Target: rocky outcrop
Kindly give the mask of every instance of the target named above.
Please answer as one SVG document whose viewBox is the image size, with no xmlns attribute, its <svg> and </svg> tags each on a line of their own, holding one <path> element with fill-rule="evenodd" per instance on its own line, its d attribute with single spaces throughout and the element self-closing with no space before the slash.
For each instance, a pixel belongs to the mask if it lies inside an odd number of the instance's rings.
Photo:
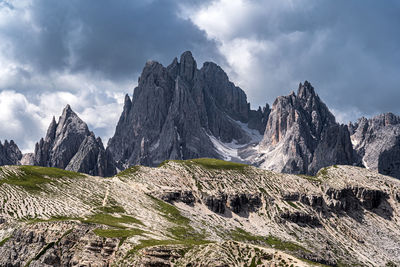
<svg viewBox="0 0 400 267">
<path fill-rule="evenodd" d="M 229 143 L 233 142 L 238 144 L 245 145 L 254 140 L 242 126 L 251 127 L 257 131 L 263 132 L 269 112 L 268 106 L 262 110 L 251 111 L 244 92 L 229 81 L 225 72 L 217 65 L 207 61 L 201 69 L 197 69 L 197 64 L 190 52 L 184 52 L 179 60 L 175 59 L 167 68 L 154 61 L 147 62 L 139 79 L 138 87 L 134 91 L 132 101 L 128 95 L 125 98 L 124 108 L 116 128 L 115 135 L 109 141 L 107 150 L 112 154 L 121 169 L 133 165 L 140 165 L 155 166 L 168 159 L 186 159 L 203 157 L 224 158 L 215 142 Z"/>
<path fill-rule="evenodd" d="M 22 157 L 22 154 L 18 147 L 12 139 L 9 143 L 6 139 L 3 145 L 0 140 L 0 166 L 3 165 L 19 165 Z"/>
<path fill-rule="evenodd" d="M 22 156 L 22 154 L 18 147 L 12 139 L 9 143 L 6 139 L 3 145 L 0 141 L 0 166 L 3 165 L 19 165 L 19 161 L 21 160 Z"/>
<path fill-rule="evenodd" d="M 237 194 L 232 194 L 208 195 L 204 195 L 201 200 L 210 210 L 216 213 L 223 214 L 228 209 L 237 214 L 247 215 L 250 212 L 254 212 L 258 210 L 262 204 L 261 197 L 257 194 L 239 193 Z"/>
<path fill-rule="evenodd" d="M 299 211 L 295 212 L 285 212 L 280 215 L 282 219 L 292 222 L 299 225 L 300 226 L 321 227 L 322 226 L 318 218 L 309 214 L 302 212 L 297 212 Z"/>
<path fill-rule="evenodd" d="M 351 139 L 360 161 L 366 168 L 377 171 L 380 173 L 398 178 L 400 178 L 400 117 L 390 113 L 386 113 L 374 117 L 370 119 L 363 118 L 359 119 L 357 123 L 348 125 L 352 132 Z"/>
<path fill-rule="evenodd" d="M 273 104 L 264 135 L 263 139 L 260 144 L 258 153 L 261 154 L 256 164 L 263 168 L 286 173 L 309 174 L 314 175 L 320 168 L 336 164 L 353 164 L 354 160 L 353 150 L 350 140 L 350 136 L 347 126 L 336 123 L 335 118 L 321 100 L 310 83 L 306 81 L 304 84 L 300 84 L 297 95 L 293 92 L 287 96 L 278 97 Z"/>
<path fill-rule="evenodd" d="M 190 191 L 165 191 L 160 195 L 158 195 L 159 198 L 167 202 L 172 203 L 178 201 L 180 201 L 186 204 L 190 205 L 194 203 L 195 201 L 195 197 L 194 197 L 192 192 Z"/>
<path fill-rule="evenodd" d="M 102 176 L 111 176 L 117 173 L 114 162 L 110 153 L 106 152 L 100 138 L 96 138 L 93 133 L 89 131 L 87 124 L 80 119 L 75 112 L 72 111 L 71 107 L 67 104 L 57 124 L 54 117 L 49 127 L 45 138 L 43 138 L 36 144 L 33 159 L 34 165 L 49 167 L 55 167 L 73 171 L 86 173 L 91 175 Z"/>
<path fill-rule="evenodd" d="M 62 177 L 65 172 L 52 170 L 48 168 L 27 168 L 23 166 L 3 166 L 0 170 L 0 241 L 0 266 L 62 266 L 246 266 L 256 265 L 273 266 L 310 266 L 300 262 L 301 258 L 335 266 L 341 264 L 352 266 L 385 266 L 389 262 L 400 265 L 400 256 L 400 180 L 354 166 L 333 166 L 320 171 L 316 177 L 276 173 L 252 167 L 238 168 L 236 164 L 214 160 L 214 169 L 202 161 L 190 160 L 184 161 L 168 161 L 159 168 L 138 167 L 122 172 L 114 179 L 104 179 L 87 175 L 72 174 Z M 295 262 L 282 258 L 287 251 L 295 258 Z M 218 247 L 225 249 L 226 255 Z"/>
</svg>

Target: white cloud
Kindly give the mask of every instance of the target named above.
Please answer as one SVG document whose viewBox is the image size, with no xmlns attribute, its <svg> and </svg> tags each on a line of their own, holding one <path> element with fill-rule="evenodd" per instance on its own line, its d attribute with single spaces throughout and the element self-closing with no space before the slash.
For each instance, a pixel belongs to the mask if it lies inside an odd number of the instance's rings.
<svg viewBox="0 0 400 267">
<path fill-rule="evenodd" d="M 5 139 L 11 140 L 15 140 L 20 147 L 26 152 L 27 152 L 33 148 L 34 144 L 33 136 L 37 136 L 45 130 L 46 114 L 37 106 L 29 102 L 27 98 L 23 95 L 14 91 L 0 91 L 0 136 Z"/>
<path fill-rule="evenodd" d="M 13 139 L 24 153 L 34 151 L 34 145 L 40 138 L 45 136 L 48 127 L 54 115 L 57 121 L 63 109 L 69 103 L 72 108 L 88 125 L 90 130 L 94 131 L 96 135 L 100 136 L 106 145 L 109 138 L 113 135 L 116 123 L 122 110 L 124 96 L 122 93 L 118 94 L 105 93 L 94 91 L 90 94 L 86 91 L 74 94 L 70 92 L 60 91 L 50 93 L 46 92 L 36 96 L 36 99 L 29 99 L 23 94 L 12 91 L 0 91 L 0 125 L 0 135 L 2 139 Z"/>
<path fill-rule="evenodd" d="M 343 1 L 335 2 L 300 0 L 296 1 L 284 0 L 215 0 L 205 4 L 199 8 L 182 8 L 181 14 L 207 33 L 208 38 L 215 40 L 220 54 L 227 60 L 219 64 L 228 72 L 228 76 L 246 92 L 253 108 L 266 102 L 271 104 L 277 96 L 287 94 L 292 90 L 296 90 L 299 83 L 308 80 L 313 84 L 323 101 L 336 110 L 344 110 L 337 113 L 340 121 L 349 119 L 354 120 L 361 114 L 365 115 L 391 111 L 400 112 L 395 100 L 399 95 L 398 85 L 400 81 L 399 76 L 392 73 L 399 68 L 398 37 L 394 32 L 398 25 L 398 19 L 391 10 L 398 4 L 393 5 L 394 1 L 390 1 L 385 5 L 372 1 L 364 5 L 354 2 Z"/>
</svg>

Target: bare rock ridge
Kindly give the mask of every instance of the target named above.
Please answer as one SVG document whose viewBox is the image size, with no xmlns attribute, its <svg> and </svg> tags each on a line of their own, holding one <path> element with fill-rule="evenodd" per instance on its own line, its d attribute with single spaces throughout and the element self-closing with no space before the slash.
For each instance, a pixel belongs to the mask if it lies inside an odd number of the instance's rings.
<svg viewBox="0 0 400 267">
<path fill-rule="evenodd" d="M 278 97 L 273 104 L 263 139 L 260 143 L 258 151 L 260 154 L 257 165 L 263 168 L 287 173 L 306 174 L 310 174 L 314 175 L 320 169 L 329 165 L 340 164 L 350 165 L 354 163 L 354 154 L 350 139 L 350 135 L 347 126 L 336 123 L 335 118 L 324 103 L 320 99 L 309 82 L 305 81 L 304 84 L 300 84 L 298 89 L 297 96 L 293 91 L 290 95 Z"/>
<path fill-rule="evenodd" d="M 293 92 L 287 96 L 279 96 L 270 108 L 268 104 L 255 110 L 250 109 L 245 92 L 231 82 L 221 67 L 211 62 L 205 62 L 200 69 L 188 50 L 166 67 L 155 61 L 147 61 L 131 98 L 126 94 L 124 106 L 113 137 L 108 142 L 106 150 L 100 138 L 96 138 L 83 121 L 67 105 L 58 123 L 53 119 L 46 136 L 37 143 L 34 153 L 22 155 L 13 141 L 0 146 L 0 165 L 13 164 L 48 166 L 87 173 L 92 175 L 109 176 L 115 174 L 117 169 L 122 170 L 134 165 L 157 166 L 162 162 L 169 159 L 181 160 L 206 157 L 249 164 L 266 169 L 287 173 L 315 175 L 320 168 L 337 164 L 362 166 L 400 179 L 400 117 L 390 113 L 379 115 L 371 119 L 361 118 L 355 124 L 344 125 L 337 123 L 334 116 L 316 93 L 312 85 L 307 81 L 300 83 L 297 94 Z"/>
<path fill-rule="evenodd" d="M 89 131 L 87 124 L 81 120 L 68 104 L 64 110 L 57 123 L 54 117 L 49 127 L 45 138 L 40 140 L 36 145 L 33 160 L 34 165 L 48 167 L 53 167 L 100 176 L 111 176 L 117 173 L 114 162 L 110 153 L 106 152 L 104 147 L 100 138 L 96 138 L 93 132 Z"/>
<path fill-rule="evenodd" d="M 133 99 L 126 95 L 123 111 L 117 126 L 115 134 L 108 144 L 107 150 L 112 154 L 120 170 L 135 165 L 155 166 L 167 159 L 186 159 L 204 157 L 210 157 L 250 164 L 263 168 L 282 172 L 313 175 L 323 167 L 336 164 L 361 165 L 361 157 L 371 157 L 376 163 L 374 168 L 382 173 L 392 175 L 400 170 L 398 159 L 398 131 L 392 129 L 397 126 L 381 127 L 383 132 L 390 128 L 388 135 L 392 136 L 391 149 L 384 149 L 379 153 L 367 151 L 365 156 L 364 151 L 372 139 L 368 138 L 363 141 L 364 145 L 353 148 L 349 133 L 361 132 L 359 124 L 346 126 L 336 122 L 333 115 L 315 92 L 313 86 L 307 81 L 300 85 L 297 94 L 293 93 L 287 96 L 278 97 L 271 108 L 267 105 L 257 110 L 251 110 L 244 91 L 230 82 L 225 72 L 216 64 L 207 61 L 199 70 L 191 52 L 184 52 L 179 61 L 176 57 L 167 68 L 154 61 L 147 62 L 140 77 L 138 87 L 134 89 Z"/>
<path fill-rule="evenodd" d="M 138 87 L 134 91 L 132 100 L 126 95 L 123 112 L 117 125 L 115 134 L 109 141 L 107 150 L 112 154 L 120 169 L 133 165 L 139 165 L 155 166 L 167 159 L 186 159 L 204 157 L 222 158 L 221 154 L 216 148 L 210 136 L 222 142 L 229 143 L 233 142 L 244 145 L 252 141 L 252 136 L 242 128 L 242 124 L 246 124 L 261 134 L 264 130 L 269 111 L 268 107 L 254 111 L 250 111 L 245 92 L 230 82 L 225 72 L 217 64 L 206 62 L 201 69 L 197 69 L 197 64 L 190 52 L 184 52 L 179 61 L 175 59 L 167 68 L 154 61 L 147 62 L 139 79 Z"/>
<path fill-rule="evenodd" d="M 369 119 L 363 117 L 353 124 L 348 124 L 351 132 L 351 139 L 358 156 L 363 165 L 368 168 L 383 174 L 395 177 L 400 179 L 400 117 L 390 113 L 382 114 Z"/>
<path fill-rule="evenodd" d="M 22 154 L 18 147 L 12 139 L 9 143 L 6 139 L 3 145 L 0 140 L 0 166 L 3 165 L 19 165 L 19 161 L 21 160 L 22 156 Z"/>
</svg>

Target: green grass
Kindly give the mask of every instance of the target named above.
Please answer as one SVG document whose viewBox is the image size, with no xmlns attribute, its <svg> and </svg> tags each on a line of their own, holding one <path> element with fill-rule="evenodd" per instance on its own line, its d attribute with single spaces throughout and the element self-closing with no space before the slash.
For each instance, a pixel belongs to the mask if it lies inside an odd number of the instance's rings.
<svg viewBox="0 0 400 267">
<path fill-rule="evenodd" d="M 132 236 L 139 235 L 140 235 L 146 232 L 144 231 L 136 228 L 124 229 L 99 229 L 101 228 L 93 230 L 93 231 L 95 234 L 101 237 L 110 238 L 121 238 L 125 239 Z"/>
<path fill-rule="evenodd" d="M 116 175 L 114 176 L 119 177 L 126 176 L 130 176 L 134 174 L 140 170 L 140 166 L 133 166 L 125 170 L 120 172 Z"/>
<path fill-rule="evenodd" d="M 323 182 L 316 176 L 302 175 L 298 175 L 298 176 L 311 182 L 315 182 L 319 183 Z"/>
<path fill-rule="evenodd" d="M 188 166 L 198 165 L 207 169 L 214 170 L 238 170 L 242 171 L 249 167 L 248 165 L 239 163 L 225 161 L 217 159 L 209 158 L 197 158 L 199 159 L 183 160 L 168 160 L 161 163 L 160 166 L 162 166 L 166 164 L 166 163 L 170 161 L 184 164 Z"/>
<path fill-rule="evenodd" d="M 96 208 L 99 212 L 100 211 L 106 213 L 124 213 L 126 212 L 124 208 L 122 206 L 116 205 L 112 205 L 110 206 L 104 206 L 103 208 L 103 206 Z"/>
<path fill-rule="evenodd" d="M 181 215 L 180 211 L 174 206 L 168 203 L 154 197 L 150 195 L 147 195 L 150 197 L 154 204 L 154 208 L 161 213 L 159 214 L 169 221 L 176 224 L 183 225 L 188 225 L 190 221 L 189 219 Z"/>
<path fill-rule="evenodd" d="M 308 250 L 299 245 L 295 244 L 291 242 L 283 241 L 275 237 L 271 236 L 257 236 L 250 233 L 242 229 L 238 228 L 234 229 L 236 230 L 231 231 L 231 235 L 234 240 L 242 242 L 246 242 L 244 241 L 261 244 L 265 244 L 275 248 L 276 249 L 280 250 L 295 251 L 304 251 L 308 252 Z"/>
<path fill-rule="evenodd" d="M 291 201 L 287 201 L 287 203 L 291 206 L 296 209 L 300 209 L 299 208 L 295 203 Z"/>
<path fill-rule="evenodd" d="M 322 177 L 327 176 L 328 172 L 328 168 L 326 167 L 327 168 L 320 169 L 317 174 L 316 176 L 319 177 L 320 176 L 324 176 Z"/>
<path fill-rule="evenodd" d="M 178 209 L 174 206 L 170 204 L 156 198 L 150 195 L 148 195 L 154 203 L 154 208 L 165 218 L 170 222 L 176 225 L 167 229 L 167 231 L 171 234 L 170 238 L 178 240 L 181 244 L 188 244 L 200 242 L 200 243 L 209 242 L 205 240 L 205 235 L 196 231 L 190 224 L 190 220 L 182 215 Z"/>
<path fill-rule="evenodd" d="M 103 213 L 98 213 L 84 219 L 79 219 L 83 222 L 87 223 L 100 224 L 109 226 L 117 228 L 126 228 L 123 224 L 133 224 L 131 223 L 143 225 L 143 223 L 139 220 L 133 217 L 126 215 L 121 215 L 121 217 L 116 217 L 109 214 Z"/>
<path fill-rule="evenodd" d="M 10 236 L 8 237 L 7 237 L 0 241 L 0 247 L 1 247 L 12 237 Z"/>
<path fill-rule="evenodd" d="M 21 166 L 18 168 L 21 174 L 16 174 L 10 171 L 5 171 L 3 167 L 0 170 L 4 175 L 4 178 L 0 180 L 0 184 L 7 184 L 14 185 L 22 187 L 26 190 L 32 192 L 36 192 L 41 190 L 40 185 L 52 182 L 51 178 L 61 178 L 66 177 L 70 178 L 81 177 L 85 176 L 79 173 L 62 170 L 62 169 L 46 167 L 30 166 Z"/>
</svg>

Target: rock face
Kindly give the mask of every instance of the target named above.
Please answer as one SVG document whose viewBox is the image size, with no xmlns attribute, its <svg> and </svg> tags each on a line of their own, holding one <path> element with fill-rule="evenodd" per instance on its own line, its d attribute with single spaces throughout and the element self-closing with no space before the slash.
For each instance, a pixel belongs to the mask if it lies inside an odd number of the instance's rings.
<svg viewBox="0 0 400 267">
<path fill-rule="evenodd" d="M 251 143 L 254 139 L 248 128 L 249 125 L 257 132 L 262 133 L 269 113 L 268 105 L 264 110 L 251 111 L 244 92 L 229 81 L 228 77 L 222 69 L 214 63 L 206 62 L 201 69 L 197 69 L 197 64 L 190 52 L 184 52 L 179 61 L 175 59 L 167 68 L 154 61 L 147 62 L 139 79 L 138 87 L 134 91 L 132 101 L 128 95 L 125 98 L 124 108 L 116 129 L 115 135 L 109 141 L 107 150 L 111 153 L 118 164 L 119 168 L 125 168 L 132 165 L 140 165 L 155 166 L 167 159 L 186 159 L 203 157 L 224 158 L 218 146 L 219 143 L 232 143 L 243 145 Z"/>
<path fill-rule="evenodd" d="M 358 156 L 362 163 L 365 167 L 379 172 L 380 173 L 398 178 L 400 178 L 400 117 L 390 113 L 386 113 L 377 116 L 370 119 L 360 118 L 357 123 L 348 125 L 352 132 L 351 139 Z"/>
<path fill-rule="evenodd" d="M 316 266 L 311 264 L 302 264 L 304 259 L 331 266 L 400 266 L 400 180 L 359 167 L 343 165 L 328 167 L 314 177 L 299 175 L 276 173 L 241 164 L 216 160 L 204 160 L 194 159 L 185 161 L 168 161 L 158 168 L 139 166 L 120 173 L 114 180 L 73 173 L 45 168 L 31 168 L 23 166 L 3 166 L 0 170 L 0 241 L 0 266 L 256 266 Z M 292 261 L 282 257 L 287 253 L 293 256 Z"/>
<path fill-rule="evenodd" d="M 19 161 L 21 160 L 22 156 L 22 154 L 18 147 L 14 142 L 12 139 L 9 143 L 6 139 L 3 145 L 0 141 L 0 166 L 3 165 L 20 165 Z"/>
<path fill-rule="evenodd" d="M 260 158 L 256 164 L 260 167 L 281 172 L 302 174 L 315 174 L 320 168 L 336 164 L 352 164 L 354 161 L 353 151 L 347 126 L 336 123 L 335 118 L 324 103 L 320 99 L 309 82 L 305 81 L 304 85 L 300 83 L 297 95 L 293 92 L 287 96 L 278 97 L 273 104 L 264 135 L 259 147 Z"/>
<path fill-rule="evenodd" d="M 49 127 L 45 138 L 43 138 L 36 144 L 33 159 L 34 165 L 49 167 L 55 167 L 78 172 L 86 173 L 91 175 L 106 176 L 111 176 L 117 173 L 114 162 L 110 153 L 106 152 L 100 138 L 96 138 L 92 131 L 90 132 L 85 122 L 83 122 L 71 108 L 67 104 L 57 124 L 54 118 Z"/>
</svg>

